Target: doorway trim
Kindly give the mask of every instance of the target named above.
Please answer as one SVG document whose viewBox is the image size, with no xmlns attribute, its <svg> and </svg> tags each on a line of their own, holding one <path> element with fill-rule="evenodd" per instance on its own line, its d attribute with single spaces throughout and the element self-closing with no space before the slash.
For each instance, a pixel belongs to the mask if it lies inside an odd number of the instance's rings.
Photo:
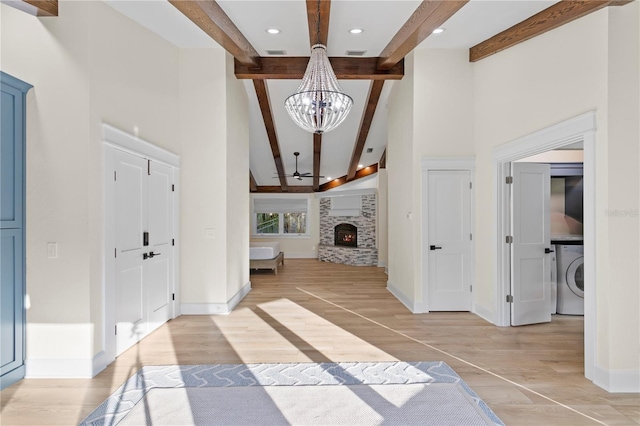
<svg viewBox="0 0 640 426">
<path fill-rule="evenodd" d="M 421 288 L 422 294 L 421 298 L 422 302 L 416 303 L 416 311 L 413 313 L 424 313 L 429 312 L 428 288 L 429 282 L 428 270 L 429 240 L 428 230 L 429 210 L 428 176 L 430 171 L 468 171 L 470 175 L 470 180 L 472 185 L 470 203 L 470 233 L 475 236 L 475 216 L 476 211 L 475 198 L 475 181 L 476 161 L 474 156 L 461 156 L 459 157 L 422 157 L 421 162 L 421 181 L 422 187 L 421 196 L 422 220 L 421 224 L 422 230 L 421 234 L 422 242 L 422 277 Z M 472 242 L 470 257 L 470 285 L 475 289 L 475 271 L 476 245 Z M 475 294 L 472 290 L 472 301 L 471 312 L 476 313 L 481 316 L 486 315 L 486 312 L 477 312 L 478 306 L 475 301 Z"/>
<path fill-rule="evenodd" d="M 116 359 L 116 340 L 113 332 L 116 321 L 115 312 L 115 260 L 113 256 L 113 252 L 115 245 L 115 216 L 112 208 L 115 197 L 113 185 L 108 185 L 107 182 L 113 181 L 113 160 L 112 150 L 116 149 L 172 167 L 176 191 L 180 190 L 179 177 L 180 157 L 166 150 L 108 124 L 102 123 L 103 161 L 104 166 L 103 177 L 104 222 L 103 226 L 104 238 L 103 302 L 103 319 L 102 344 L 104 356 L 101 357 L 101 365 L 94 365 L 94 375 Z M 173 303 L 171 317 L 174 318 L 180 315 L 179 308 L 180 304 L 179 257 L 180 247 L 179 224 L 179 202 L 176 198 L 173 207 L 173 234 L 175 238 L 173 289 L 175 296 Z"/>
<path fill-rule="evenodd" d="M 585 292 L 584 361 L 585 377 L 593 381 L 595 366 L 595 349 L 597 344 L 596 327 L 596 294 L 595 290 L 596 268 L 596 228 L 595 217 L 596 213 L 595 198 L 595 149 L 597 122 L 596 111 L 591 111 L 499 146 L 493 149 L 494 191 L 496 202 L 494 210 L 494 252 L 496 256 L 494 271 L 497 280 L 495 304 L 496 310 L 495 323 L 500 326 L 510 326 L 510 306 L 505 297 L 510 294 L 510 250 L 504 239 L 510 234 L 510 198 L 508 185 L 504 183 L 509 174 L 511 162 L 582 141 L 584 153 L 584 224 Z"/>
</svg>

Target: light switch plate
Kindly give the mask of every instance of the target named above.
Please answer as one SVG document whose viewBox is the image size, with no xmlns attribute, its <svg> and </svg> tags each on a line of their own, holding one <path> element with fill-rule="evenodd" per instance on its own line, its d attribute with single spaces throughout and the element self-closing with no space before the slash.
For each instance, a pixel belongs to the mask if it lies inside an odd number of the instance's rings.
<svg viewBox="0 0 640 426">
<path fill-rule="evenodd" d="M 205 230 L 205 235 L 206 239 L 214 239 L 215 237 L 215 229 L 211 228 L 209 228 Z"/>
<path fill-rule="evenodd" d="M 57 243 L 53 242 L 54 243 L 47 243 L 47 252 L 48 258 L 57 258 Z"/>
</svg>

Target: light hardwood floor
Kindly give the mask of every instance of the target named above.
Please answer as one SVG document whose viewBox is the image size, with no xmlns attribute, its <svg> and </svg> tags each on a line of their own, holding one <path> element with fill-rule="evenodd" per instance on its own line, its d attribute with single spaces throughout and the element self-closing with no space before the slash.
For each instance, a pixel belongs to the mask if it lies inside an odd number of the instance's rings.
<svg viewBox="0 0 640 426">
<path fill-rule="evenodd" d="M 1 392 L 1 425 L 71 425 L 79 422 L 143 365 L 225 363 L 357 361 L 445 361 L 468 383 L 507 425 L 640 425 L 640 396 L 636 394 L 609 394 L 583 377 L 583 317 L 555 316 L 550 324 L 516 327 L 496 327 L 471 313 L 446 313 L 412 314 L 386 290 L 387 277 L 382 269 L 373 267 L 352 267 L 291 258 L 276 276 L 270 271 L 252 273 L 251 280 L 253 289 L 229 316 L 182 316 L 168 323 L 123 354 L 103 372 L 92 380 L 27 379 Z"/>
</svg>

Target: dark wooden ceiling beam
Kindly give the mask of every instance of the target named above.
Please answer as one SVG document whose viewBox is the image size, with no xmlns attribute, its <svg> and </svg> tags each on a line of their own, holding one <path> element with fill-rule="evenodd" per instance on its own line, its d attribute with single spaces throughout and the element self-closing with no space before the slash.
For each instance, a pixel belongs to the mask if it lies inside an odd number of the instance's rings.
<svg viewBox="0 0 640 426">
<path fill-rule="evenodd" d="M 169 2 L 239 61 L 248 67 L 255 68 L 261 68 L 261 60 L 260 56 L 250 43 L 226 14 L 217 2 L 213 0 L 169 0 Z"/>
<path fill-rule="evenodd" d="M 328 46 L 327 45 L 329 27 L 329 23 L 331 0 L 307 0 L 306 2 L 308 22 L 310 46 L 312 46 L 318 43 Z M 318 23 L 320 24 L 318 28 Z"/>
<path fill-rule="evenodd" d="M 313 184 L 312 186 L 315 192 L 319 190 L 320 168 L 321 156 L 321 152 L 322 134 L 315 134 L 314 132 L 313 137 Z"/>
<path fill-rule="evenodd" d="M 470 48 L 469 55 L 470 62 L 475 62 L 559 27 L 610 5 L 620 5 L 628 3 L 632 0 L 603 1 L 593 0 L 563 0 L 486 40 Z"/>
<path fill-rule="evenodd" d="M 250 183 L 250 192 L 254 192 L 257 191 L 257 184 L 253 175 L 251 171 L 249 171 Z"/>
<path fill-rule="evenodd" d="M 281 186 L 257 186 L 256 193 L 282 193 L 286 191 L 283 191 Z M 313 193 L 314 191 L 312 186 L 289 186 L 287 193 Z"/>
<path fill-rule="evenodd" d="M 15 1 L 7 2 L 8 5 L 13 6 L 21 10 L 39 17 L 58 17 L 58 0 L 23 0 L 21 1 Z M 20 6 L 20 3 L 24 3 L 26 5 L 32 6 L 32 8 Z M 35 7 L 34 11 L 30 10 Z"/>
<path fill-rule="evenodd" d="M 265 80 L 253 80 L 255 89 L 266 130 L 280 182 L 281 186 L 281 191 L 288 192 L 289 187 L 288 186 L 280 151 L 271 110 L 269 96 Z"/>
<path fill-rule="evenodd" d="M 363 58 L 331 57 L 330 61 L 337 78 L 341 80 L 401 80 L 404 75 L 404 60 L 400 61 L 388 70 L 381 70 L 377 69 L 378 58 Z M 238 79 L 302 79 L 309 61 L 309 57 L 261 57 L 262 68 L 257 70 L 243 64 L 239 61 L 235 60 L 235 74 Z"/>
<path fill-rule="evenodd" d="M 434 29 L 438 28 L 466 4 L 470 0 L 450 0 L 442 1 L 424 0 L 418 7 L 407 21 L 389 43 L 383 50 L 378 61 L 378 68 L 381 70 L 389 70 L 420 44 L 425 39 L 432 33 Z"/>
<path fill-rule="evenodd" d="M 379 163 L 379 168 L 384 169 L 386 169 L 386 149 L 385 149 L 380 159 L 378 165 Z"/>
<path fill-rule="evenodd" d="M 383 80 L 378 80 L 376 81 L 372 81 L 367 101 L 360 124 L 359 131 L 352 154 L 350 163 L 347 174 L 347 181 L 354 180 L 358 166 L 374 116 L 380 97 L 384 82 Z"/>
<path fill-rule="evenodd" d="M 345 175 L 338 178 L 332 180 L 324 184 L 320 185 L 320 192 L 326 191 L 333 188 L 343 185 L 348 182 L 347 175 Z M 357 180 L 370 175 L 377 173 L 378 169 L 378 164 L 374 164 L 363 168 L 357 171 L 355 177 L 351 181 Z"/>
</svg>

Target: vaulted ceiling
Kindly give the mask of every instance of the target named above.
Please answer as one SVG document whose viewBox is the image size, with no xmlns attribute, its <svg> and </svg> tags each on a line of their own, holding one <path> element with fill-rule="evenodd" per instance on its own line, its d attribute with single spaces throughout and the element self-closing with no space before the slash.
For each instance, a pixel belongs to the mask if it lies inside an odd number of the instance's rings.
<svg viewBox="0 0 640 426">
<path fill-rule="evenodd" d="M 104 0 L 108 4 L 179 47 L 223 48 L 234 56 L 236 77 L 243 80 L 249 100 L 250 152 L 250 186 L 251 192 L 309 192 L 325 190 L 376 172 L 385 163 L 387 138 L 386 106 L 391 87 L 404 73 L 404 57 L 415 49 L 469 49 L 469 61 L 477 61 L 604 7 L 627 4 L 632 0 L 534 0 L 207 0 L 162 0 L 130 1 Z M 327 48 L 334 69 L 344 91 L 354 99 L 354 105 L 347 119 L 337 128 L 320 136 L 309 133 L 296 126 L 285 111 L 284 100 L 297 89 L 307 64 L 311 46 L 319 39 Z M 32 13 L 44 16 L 57 14 L 57 0 L 23 0 Z M 298 171 L 317 176 L 300 180 L 282 176 L 296 171 L 294 152 L 299 152 Z M 361 34 L 350 34 L 352 28 L 362 28 Z M 435 28 L 445 28 L 441 34 L 431 34 Z M 268 34 L 270 28 L 279 29 L 279 34 Z"/>
</svg>

